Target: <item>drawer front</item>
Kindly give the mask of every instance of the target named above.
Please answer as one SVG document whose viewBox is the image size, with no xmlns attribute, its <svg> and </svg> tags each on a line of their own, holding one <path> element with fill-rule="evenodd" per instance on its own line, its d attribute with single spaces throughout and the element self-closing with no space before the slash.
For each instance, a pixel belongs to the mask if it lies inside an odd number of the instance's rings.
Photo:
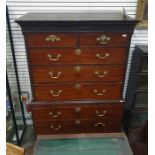
<svg viewBox="0 0 155 155">
<path fill-rule="evenodd" d="M 71 100 L 92 99 L 99 99 L 103 100 L 116 99 L 120 99 L 121 91 L 121 84 L 112 84 L 114 83 L 109 84 L 105 84 L 101 83 L 97 84 L 98 83 L 91 84 L 87 83 L 83 83 L 81 84 L 57 84 L 41 85 L 34 85 L 35 100 L 40 101 L 44 101 L 63 100 Z"/>
<path fill-rule="evenodd" d="M 26 35 L 27 43 L 28 47 L 39 46 L 44 46 L 48 47 L 57 46 L 75 46 L 77 43 L 77 34 L 73 33 L 54 33 L 50 32 L 52 33 L 27 33 Z"/>
<path fill-rule="evenodd" d="M 118 47 L 82 47 L 78 49 L 79 48 L 71 48 L 67 47 L 69 48 L 30 48 L 29 51 L 29 60 L 31 65 L 43 65 L 62 64 L 79 64 L 77 63 L 84 64 L 90 64 L 88 63 L 95 64 L 124 64 L 125 62 L 126 48 Z"/>
<path fill-rule="evenodd" d="M 72 82 L 99 81 L 103 82 L 104 81 L 122 81 L 123 76 L 123 72 L 124 66 L 120 65 L 112 65 L 114 66 L 106 65 L 71 65 L 73 66 L 64 65 L 63 67 L 61 66 L 36 67 L 32 67 L 32 72 L 33 82 L 36 83 L 40 83 L 59 82 Z"/>
<path fill-rule="evenodd" d="M 95 46 L 102 45 L 100 46 L 112 45 L 116 45 L 127 46 L 130 39 L 130 36 L 132 36 L 128 33 L 116 33 L 118 32 L 113 33 L 109 32 L 109 33 L 100 32 L 98 33 L 81 33 L 80 36 L 80 45 L 83 46 Z"/>
<path fill-rule="evenodd" d="M 56 104 L 55 106 L 51 105 L 47 105 L 41 108 L 40 106 L 40 108 L 34 107 L 36 108 L 32 108 L 33 119 L 35 120 L 42 121 L 47 121 L 64 120 L 68 120 L 75 119 L 73 120 L 80 119 L 102 119 L 102 120 L 111 118 L 111 119 L 115 118 L 119 119 L 122 117 L 123 111 L 123 105 L 122 103 L 112 104 L 108 103 L 110 104 L 99 105 L 95 105 L 91 106 L 90 104 L 84 106 L 78 105 L 69 105 L 65 106 L 62 104 L 58 106 Z"/>
<path fill-rule="evenodd" d="M 63 121 L 53 121 L 39 122 L 34 122 L 35 128 L 37 134 L 47 134 L 64 133 L 76 133 L 101 132 L 119 132 L 121 127 L 121 120 L 119 119 L 106 119 L 104 120 L 84 120 L 66 121 L 66 120 L 62 122 Z"/>
</svg>

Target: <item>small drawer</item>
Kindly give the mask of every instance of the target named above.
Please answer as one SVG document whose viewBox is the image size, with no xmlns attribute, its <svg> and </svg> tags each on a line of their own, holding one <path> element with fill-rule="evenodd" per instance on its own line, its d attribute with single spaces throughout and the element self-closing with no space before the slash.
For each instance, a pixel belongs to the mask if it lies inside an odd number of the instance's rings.
<svg viewBox="0 0 155 155">
<path fill-rule="evenodd" d="M 42 101 L 67 100 L 79 100 L 83 99 L 85 100 L 89 99 L 93 100 L 97 99 L 102 100 L 108 100 L 112 99 L 115 100 L 120 99 L 121 95 L 121 84 L 113 83 L 106 84 L 100 83 L 85 83 L 67 84 L 63 83 L 65 84 L 38 84 L 34 85 L 34 92 L 35 100 L 38 101 Z"/>
<path fill-rule="evenodd" d="M 71 133 L 71 131 L 74 132 L 78 132 L 74 130 L 76 129 L 73 130 L 73 122 L 69 123 L 65 123 L 67 122 L 67 120 L 63 122 L 61 121 L 48 121 L 38 122 L 37 120 L 33 120 L 34 128 L 35 128 L 35 132 L 37 135 L 40 134 L 47 134 L 45 135 L 49 134 L 62 133 Z"/>
<path fill-rule="evenodd" d="M 96 120 L 77 120 L 79 119 L 72 121 L 66 121 L 68 120 L 62 121 L 50 121 L 40 122 L 34 121 L 34 123 L 35 129 L 37 134 L 47 134 L 64 133 L 80 133 L 103 132 L 119 132 L 121 127 L 121 120 L 119 119 L 114 119 Z"/>
<path fill-rule="evenodd" d="M 36 83 L 44 83 L 63 82 L 86 82 L 101 81 L 99 82 L 108 81 L 123 81 L 123 74 L 124 66 L 120 65 L 112 65 L 114 66 L 106 65 L 69 65 L 71 66 L 65 65 L 63 67 L 61 66 L 47 66 L 49 67 L 43 66 L 32 67 L 32 74 L 33 82 Z"/>
<path fill-rule="evenodd" d="M 123 33 L 113 32 L 115 33 L 107 32 L 100 32 L 98 33 L 81 33 L 80 36 L 80 45 L 83 46 L 96 46 L 101 45 L 99 46 L 113 45 L 128 46 L 128 44 L 131 34 L 127 33 Z"/>
<path fill-rule="evenodd" d="M 77 34 L 73 33 L 54 33 L 50 32 L 52 33 L 26 33 L 26 38 L 28 47 L 41 46 L 45 47 L 60 46 L 75 46 L 77 43 Z"/>
<path fill-rule="evenodd" d="M 109 118 L 113 119 L 114 118 L 120 119 L 122 117 L 123 111 L 123 104 L 121 103 L 115 103 L 97 104 L 92 104 L 94 105 L 86 104 L 73 104 L 75 105 L 65 104 L 51 105 L 45 103 L 44 105 L 40 106 L 36 106 L 32 108 L 33 119 L 35 120 L 42 121 L 48 121 L 62 120 L 81 119 L 99 119 L 103 120 Z"/>
<path fill-rule="evenodd" d="M 30 48 L 28 52 L 29 52 L 29 61 L 31 65 L 43 65 L 62 64 L 79 64 L 77 63 L 84 64 L 124 64 L 125 62 L 125 56 L 127 52 L 126 48 L 118 47 L 88 47 L 74 48 L 70 47 L 64 48 L 66 47 L 62 48 Z"/>
</svg>

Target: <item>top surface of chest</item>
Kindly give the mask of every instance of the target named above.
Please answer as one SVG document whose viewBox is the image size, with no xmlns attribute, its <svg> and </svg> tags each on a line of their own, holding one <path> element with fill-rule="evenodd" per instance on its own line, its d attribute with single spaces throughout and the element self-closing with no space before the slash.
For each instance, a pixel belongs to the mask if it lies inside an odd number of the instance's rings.
<svg viewBox="0 0 155 155">
<path fill-rule="evenodd" d="M 134 27 L 137 22 L 136 20 L 129 18 L 131 17 L 126 16 L 120 12 L 82 12 L 66 13 L 60 12 L 62 13 L 28 13 L 16 20 L 16 22 L 20 24 L 23 32 L 40 32 L 61 31 L 73 32 L 84 31 L 108 31 L 106 32 L 113 31 L 121 31 L 119 32 L 125 31 L 132 32 Z"/>
</svg>

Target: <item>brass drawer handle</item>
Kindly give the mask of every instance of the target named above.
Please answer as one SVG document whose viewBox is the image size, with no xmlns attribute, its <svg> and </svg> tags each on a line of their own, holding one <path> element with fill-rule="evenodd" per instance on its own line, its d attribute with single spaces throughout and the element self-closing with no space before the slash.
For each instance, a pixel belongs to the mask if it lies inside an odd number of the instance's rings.
<svg viewBox="0 0 155 155">
<path fill-rule="evenodd" d="M 127 37 L 127 34 L 122 34 L 122 37 L 125 38 Z"/>
<path fill-rule="evenodd" d="M 50 35 L 44 39 L 46 40 L 44 41 L 49 42 L 54 42 L 52 43 L 60 41 L 61 39 L 55 35 Z"/>
<path fill-rule="evenodd" d="M 76 49 L 75 51 L 76 55 L 80 55 L 82 52 L 82 50 L 80 49 Z"/>
<path fill-rule="evenodd" d="M 98 117 L 102 117 L 106 115 L 105 114 L 108 112 L 104 110 L 102 113 L 102 115 L 99 111 L 95 111 L 95 113 L 96 113 Z"/>
<path fill-rule="evenodd" d="M 104 35 L 101 36 L 96 38 L 96 41 L 100 43 L 101 44 L 108 44 L 108 43 L 111 39 L 111 37 Z"/>
<path fill-rule="evenodd" d="M 49 112 L 49 116 L 50 115 L 54 118 L 56 118 L 60 116 L 61 114 L 61 112 L 57 112 L 55 115 L 53 112 Z"/>
<path fill-rule="evenodd" d="M 56 58 L 52 58 L 52 56 L 53 55 L 49 54 L 46 56 L 48 57 L 50 61 L 59 61 L 59 60 L 61 56 L 61 54 L 57 54 Z"/>
<path fill-rule="evenodd" d="M 94 89 L 94 93 L 99 96 L 105 95 L 104 94 L 106 91 L 106 89 L 104 89 L 103 88 L 102 93 L 98 93 L 98 90 L 96 89 Z"/>
<path fill-rule="evenodd" d="M 76 84 L 75 87 L 78 91 L 81 87 L 81 85 L 80 84 Z"/>
<path fill-rule="evenodd" d="M 54 130 L 59 130 L 62 126 L 61 125 L 57 125 L 57 127 L 56 127 L 53 125 L 51 125 L 50 128 Z"/>
<path fill-rule="evenodd" d="M 55 76 L 54 77 L 53 72 L 49 72 L 49 74 L 52 79 L 56 79 L 60 77 L 62 74 L 62 72 L 57 72 L 57 75 Z"/>
<path fill-rule="evenodd" d="M 76 66 L 75 69 L 75 71 L 79 72 L 81 69 L 81 67 L 80 66 Z"/>
<path fill-rule="evenodd" d="M 52 90 L 50 90 L 50 94 L 51 93 L 53 97 L 57 97 L 61 95 L 60 94 L 62 93 L 62 90 L 58 90 L 57 92 Z"/>
<path fill-rule="evenodd" d="M 75 123 L 76 125 L 80 125 L 81 124 L 80 120 L 76 120 Z"/>
<path fill-rule="evenodd" d="M 81 108 L 80 107 L 76 107 L 75 110 L 78 114 L 81 110 Z"/>
<path fill-rule="evenodd" d="M 103 73 L 99 73 L 99 71 L 95 71 L 94 73 L 97 77 L 102 78 L 106 76 L 108 72 L 109 71 L 104 71 Z"/>
<path fill-rule="evenodd" d="M 94 126 L 97 127 L 102 126 L 100 127 L 105 127 L 107 125 L 103 123 L 95 123 Z"/>
<path fill-rule="evenodd" d="M 105 59 L 109 57 L 111 55 L 108 53 L 104 54 L 106 55 L 96 54 L 97 59 L 98 58 L 101 59 Z"/>
</svg>

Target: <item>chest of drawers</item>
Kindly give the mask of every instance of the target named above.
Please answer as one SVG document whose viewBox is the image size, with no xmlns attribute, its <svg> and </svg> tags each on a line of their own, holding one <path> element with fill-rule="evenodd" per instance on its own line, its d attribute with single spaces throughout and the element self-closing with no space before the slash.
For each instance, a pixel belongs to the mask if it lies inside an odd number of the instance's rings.
<svg viewBox="0 0 155 155">
<path fill-rule="evenodd" d="M 110 13 L 99 12 L 97 13 L 48 13 L 29 13 L 15 21 L 20 24 L 25 40 L 32 90 L 33 96 L 33 100 L 31 104 L 33 120 L 36 134 L 76 133 L 99 132 L 116 132 L 120 130 L 124 103 L 122 96 L 123 86 L 125 74 L 126 63 L 131 36 L 135 25 L 137 21 L 130 19 L 118 12 Z"/>
</svg>

